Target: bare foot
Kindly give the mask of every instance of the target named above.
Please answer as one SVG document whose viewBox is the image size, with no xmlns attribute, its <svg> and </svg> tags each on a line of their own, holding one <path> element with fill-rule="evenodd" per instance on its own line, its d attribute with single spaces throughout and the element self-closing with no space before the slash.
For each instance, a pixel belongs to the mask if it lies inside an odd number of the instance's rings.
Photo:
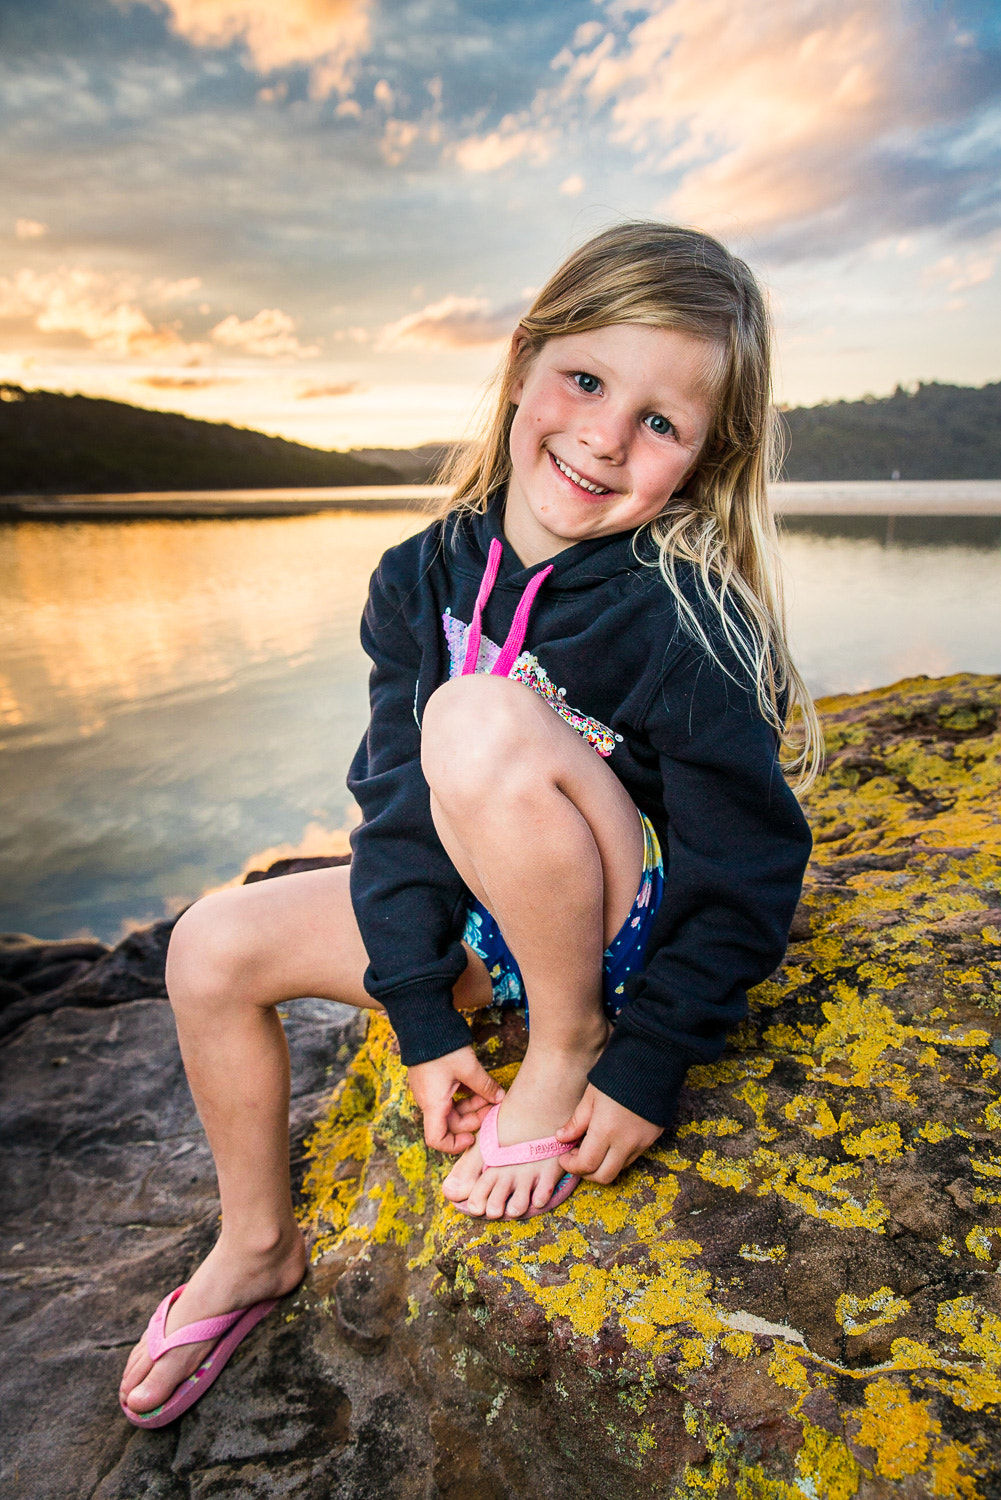
<svg viewBox="0 0 1001 1500">
<path fill-rule="evenodd" d="M 167 1335 L 193 1322 L 249 1306 L 257 1302 L 285 1295 L 299 1283 L 305 1271 L 308 1256 L 298 1227 L 269 1251 L 235 1252 L 219 1241 L 192 1276 L 184 1291 L 170 1309 L 166 1322 Z M 164 1403 L 183 1380 L 193 1373 L 216 1341 L 183 1346 L 167 1352 L 154 1364 L 148 1353 L 145 1334 L 130 1354 L 120 1384 L 119 1396 L 136 1413 L 150 1412 Z"/>
<path fill-rule="evenodd" d="M 553 1135 L 570 1117 L 585 1092 L 589 1070 L 603 1050 L 609 1030 L 601 1017 L 594 1041 L 570 1052 L 545 1052 L 530 1045 L 524 1061 L 501 1106 L 498 1117 L 498 1141 L 503 1146 Z M 443 1196 L 473 1217 L 518 1219 L 532 1208 L 544 1208 L 564 1172 L 557 1157 L 508 1167 L 484 1168 L 478 1141 L 466 1151 L 443 1182 Z"/>
</svg>

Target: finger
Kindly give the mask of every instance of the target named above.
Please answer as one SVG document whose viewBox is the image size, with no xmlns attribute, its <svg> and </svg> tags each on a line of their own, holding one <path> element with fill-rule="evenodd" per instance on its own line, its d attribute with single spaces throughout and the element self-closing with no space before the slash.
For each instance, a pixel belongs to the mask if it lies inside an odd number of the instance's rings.
<svg viewBox="0 0 1001 1500">
<path fill-rule="evenodd" d="M 484 1115 L 492 1106 L 489 1102 L 476 1095 L 472 1095 L 456 1102 L 453 1107 L 453 1112 L 460 1118 L 470 1119 Z"/>
<path fill-rule="evenodd" d="M 616 1179 L 624 1163 L 621 1150 L 610 1147 L 606 1152 L 596 1169 L 586 1174 L 587 1180 L 603 1185 L 609 1185 Z"/>
<path fill-rule="evenodd" d="M 431 1107 L 424 1115 L 424 1133 L 426 1144 L 433 1149 L 452 1154 L 465 1150 L 475 1139 L 474 1133 L 470 1130 L 468 1121 L 461 1119 L 454 1122 L 450 1117 L 451 1112 L 449 1102 L 445 1101 L 439 1105 Z"/>
<path fill-rule="evenodd" d="M 501 1102 L 505 1096 L 505 1090 L 494 1080 L 474 1055 L 457 1073 L 457 1077 L 470 1091 L 493 1105 Z"/>
<path fill-rule="evenodd" d="M 557 1139 L 569 1143 L 578 1141 L 585 1136 L 589 1127 L 593 1111 L 593 1104 L 586 1096 L 579 1103 L 568 1121 L 556 1131 Z"/>
<path fill-rule="evenodd" d="M 467 1134 L 471 1132 L 478 1132 L 486 1114 L 492 1106 L 481 1100 L 476 1109 L 460 1109 L 456 1106 L 450 1111 L 447 1121 L 448 1130 L 457 1134 Z"/>
<path fill-rule="evenodd" d="M 475 1142 L 476 1136 L 468 1131 L 448 1131 L 438 1138 L 432 1141 L 425 1131 L 425 1141 L 429 1148 L 451 1155 L 460 1154 Z"/>
<path fill-rule="evenodd" d="M 608 1138 L 606 1133 L 595 1131 L 588 1132 L 575 1148 L 571 1146 L 559 1158 L 560 1164 L 565 1171 L 570 1171 L 583 1177 L 589 1177 L 600 1167 L 613 1144 Z"/>
</svg>

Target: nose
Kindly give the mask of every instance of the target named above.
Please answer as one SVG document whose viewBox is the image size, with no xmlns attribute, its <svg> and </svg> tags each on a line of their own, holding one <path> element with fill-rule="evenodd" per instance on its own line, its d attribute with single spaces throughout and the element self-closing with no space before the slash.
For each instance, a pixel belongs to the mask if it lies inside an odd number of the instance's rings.
<svg viewBox="0 0 1001 1500">
<path fill-rule="evenodd" d="M 579 439 L 594 457 L 617 465 L 624 462 L 628 446 L 629 424 L 626 414 L 617 410 L 609 404 L 603 404 L 600 410 L 592 410 L 582 423 L 578 433 Z"/>
</svg>

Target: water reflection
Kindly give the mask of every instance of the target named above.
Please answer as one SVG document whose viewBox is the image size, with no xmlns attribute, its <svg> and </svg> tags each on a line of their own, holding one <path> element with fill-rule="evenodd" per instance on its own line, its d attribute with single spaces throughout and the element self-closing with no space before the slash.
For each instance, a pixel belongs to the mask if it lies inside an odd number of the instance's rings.
<svg viewBox="0 0 1001 1500">
<path fill-rule="evenodd" d="M 383 550 L 422 526 L 419 514 L 383 512 L 240 521 L 22 524 L 0 528 L 0 742 L 3 818 L 0 835 L 0 927 L 62 937 L 85 929 L 109 939 L 129 923 L 151 921 L 207 888 L 236 878 L 258 850 L 279 854 L 341 846 L 354 815 L 343 778 L 366 719 L 366 665 L 356 638 L 369 573 Z M 783 549 L 788 568 L 791 630 L 811 689 L 819 693 L 874 687 L 908 674 L 1001 670 L 1001 519 L 922 517 L 857 517 L 784 518 Z"/>
<path fill-rule="evenodd" d="M 406 513 L 303 518 L 295 522 L 165 521 L 116 525 L 27 523 L 3 528 L 0 555 L 0 748 L 97 732 L 111 712 L 162 697 L 229 691 L 238 676 L 275 660 L 292 666 L 310 659 L 321 638 L 337 637 L 351 651 L 369 572 L 383 549 L 420 527 L 420 518 Z"/>
<path fill-rule="evenodd" d="M 789 628 L 796 661 L 815 695 L 866 690 L 917 674 L 943 675 L 959 671 L 1001 672 L 1001 517 L 897 517 L 785 518 L 782 547 L 786 578 Z"/>
<path fill-rule="evenodd" d="M 1001 515 L 950 516 L 946 515 L 861 515 L 783 515 L 779 522 L 782 534 L 876 541 L 885 546 L 995 549 L 1001 546 Z"/>
<path fill-rule="evenodd" d="M 87 929 L 108 941 L 131 924 L 153 921 L 205 889 L 236 877 L 255 851 L 341 846 L 355 813 L 344 784 L 348 761 L 365 727 L 366 665 L 358 643 L 358 623 L 371 570 L 381 553 L 423 524 L 415 513 L 341 514 L 276 521 L 42 525 L 0 527 L 0 665 L 3 707 L 0 860 L 0 928 L 59 937 Z"/>
</svg>

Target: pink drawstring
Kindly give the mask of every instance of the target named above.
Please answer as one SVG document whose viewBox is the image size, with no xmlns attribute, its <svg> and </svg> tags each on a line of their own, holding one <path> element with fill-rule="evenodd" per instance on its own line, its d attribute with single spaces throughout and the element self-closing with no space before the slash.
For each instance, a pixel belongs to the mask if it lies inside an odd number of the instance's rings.
<svg viewBox="0 0 1001 1500">
<path fill-rule="evenodd" d="M 527 628 L 529 615 L 536 595 L 543 582 L 553 570 L 551 564 L 532 577 L 525 589 L 516 610 L 508 636 L 492 669 L 492 675 L 508 676 L 522 648 Z"/>
<path fill-rule="evenodd" d="M 524 591 L 518 605 L 507 637 L 498 657 L 491 670 L 491 675 L 508 676 L 522 648 L 532 607 L 539 588 L 553 570 L 551 564 L 531 578 Z M 497 578 L 503 549 L 498 538 L 491 540 L 486 566 L 475 603 L 473 617 L 468 630 L 466 650 L 461 675 L 475 675 L 482 637 L 482 613 Z"/>
<path fill-rule="evenodd" d="M 471 675 L 475 673 L 480 648 L 482 627 L 481 622 L 482 610 L 486 603 L 497 577 L 502 554 L 502 544 L 495 537 L 490 544 L 487 563 L 480 585 L 475 603 L 473 615 L 467 635 L 467 646 L 461 675 Z"/>
</svg>

